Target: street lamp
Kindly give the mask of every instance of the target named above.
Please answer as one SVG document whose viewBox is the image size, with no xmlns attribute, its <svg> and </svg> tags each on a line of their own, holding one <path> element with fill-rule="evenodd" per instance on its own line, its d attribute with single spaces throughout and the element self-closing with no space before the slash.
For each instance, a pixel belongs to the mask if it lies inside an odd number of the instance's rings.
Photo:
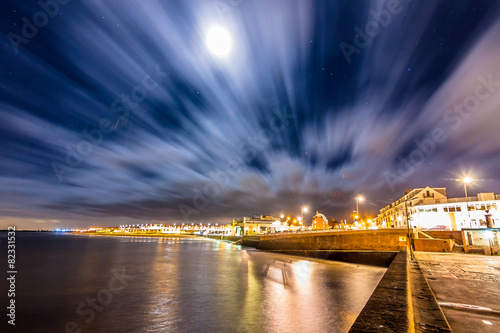
<svg viewBox="0 0 500 333">
<path fill-rule="evenodd" d="M 307 213 L 308 209 L 307 207 L 303 207 L 302 210 L 302 221 L 304 221 L 304 213 Z M 305 226 L 305 221 L 304 224 Z"/>
<path fill-rule="evenodd" d="M 359 216 L 359 204 L 360 200 L 362 203 L 364 200 L 365 199 L 361 196 L 357 196 L 359 197 L 356 197 L 356 204 L 357 210 L 356 208 L 356 212 Z"/>
<path fill-rule="evenodd" d="M 466 205 L 467 213 L 469 221 L 469 227 L 472 228 L 472 227 L 469 210 L 468 207 L 469 207 L 468 202 L 467 188 L 467 184 L 471 182 L 473 180 L 469 177 L 467 176 L 462 179 L 462 180 L 464 184 L 464 189 L 466 200 Z"/>
<path fill-rule="evenodd" d="M 467 188 L 467 184 L 471 182 L 473 180 L 469 177 L 465 177 L 464 179 L 463 177 L 464 188 L 466 200 L 468 202 Z"/>
</svg>

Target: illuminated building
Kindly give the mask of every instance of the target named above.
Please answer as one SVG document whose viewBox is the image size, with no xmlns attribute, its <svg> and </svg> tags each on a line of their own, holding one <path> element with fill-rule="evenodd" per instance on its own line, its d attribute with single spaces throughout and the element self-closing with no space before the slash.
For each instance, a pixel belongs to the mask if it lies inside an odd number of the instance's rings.
<svg viewBox="0 0 500 333">
<path fill-rule="evenodd" d="M 493 193 L 480 193 L 476 196 L 463 197 L 459 198 L 447 198 L 445 188 L 433 188 L 428 187 L 409 190 L 405 195 L 398 200 L 380 210 L 380 213 L 377 217 L 377 222 L 387 227 L 400 228 L 407 228 L 407 220 L 411 227 L 426 229 L 461 230 L 467 228 L 477 228 L 500 227 L 500 196 Z"/>
<path fill-rule="evenodd" d="M 275 218 L 271 215 L 254 215 L 252 218 L 244 217 L 243 221 L 237 225 L 240 227 L 237 232 L 243 235 L 253 235 L 257 234 L 266 233 L 278 232 L 287 230 L 287 223 Z"/>
<path fill-rule="evenodd" d="M 329 225 L 326 216 L 316 211 L 316 215 L 313 217 L 312 228 L 314 230 L 318 230 L 329 229 Z"/>
</svg>

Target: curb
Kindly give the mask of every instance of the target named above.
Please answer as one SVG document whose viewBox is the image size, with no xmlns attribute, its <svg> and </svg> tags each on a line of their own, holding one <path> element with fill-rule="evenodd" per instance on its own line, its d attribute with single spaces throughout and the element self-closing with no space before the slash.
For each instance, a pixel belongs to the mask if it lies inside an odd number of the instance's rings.
<svg viewBox="0 0 500 333">
<path fill-rule="evenodd" d="M 350 333 L 373 332 L 452 332 L 446 319 L 419 266 L 417 261 L 410 261 L 408 252 L 405 247 L 396 256 L 384 275 L 370 298 L 349 331 Z"/>
</svg>

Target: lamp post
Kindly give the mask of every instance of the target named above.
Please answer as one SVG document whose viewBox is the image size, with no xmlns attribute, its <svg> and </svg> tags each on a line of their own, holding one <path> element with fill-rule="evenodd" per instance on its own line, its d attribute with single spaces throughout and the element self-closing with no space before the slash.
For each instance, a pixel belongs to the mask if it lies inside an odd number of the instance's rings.
<svg viewBox="0 0 500 333">
<path fill-rule="evenodd" d="M 404 197 L 405 210 L 406 222 L 408 230 L 408 236 L 409 234 L 410 226 L 409 221 L 409 217 L 407 205 L 408 196 L 406 194 Z"/>
<path fill-rule="evenodd" d="M 464 186 L 465 195 L 466 199 L 466 202 L 468 202 L 467 188 L 467 184 L 471 182 L 473 180 L 469 177 L 465 177 L 463 180 Z"/>
<path fill-rule="evenodd" d="M 304 224 L 305 227 L 304 212 L 305 214 L 308 210 L 308 209 L 307 207 L 303 207 L 302 210 L 302 220 Z"/>
<path fill-rule="evenodd" d="M 408 196 L 406 194 L 404 198 L 405 199 L 404 204 L 405 202 L 405 210 L 407 229 L 407 233 L 408 243 L 410 251 L 411 258 L 413 261 L 414 257 L 413 250 L 412 238 L 412 234 L 410 234 L 410 230 L 409 217 L 407 205 Z"/>
<path fill-rule="evenodd" d="M 464 177 L 462 181 L 463 181 L 464 185 L 464 189 L 466 200 L 466 207 L 469 223 L 469 227 L 472 228 L 472 227 L 469 210 L 468 207 L 469 207 L 468 202 L 469 202 L 467 192 L 467 184 L 471 182 L 472 180 L 471 178 L 467 176 L 468 177 Z"/>
<path fill-rule="evenodd" d="M 359 204 L 360 200 L 362 203 L 364 200 L 365 199 L 361 196 L 357 196 L 359 197 L 356 197 L 356 207 L 357 207 L 356 211 L 357 215 L 361 215 L 359 213 Z"/>
</svg>

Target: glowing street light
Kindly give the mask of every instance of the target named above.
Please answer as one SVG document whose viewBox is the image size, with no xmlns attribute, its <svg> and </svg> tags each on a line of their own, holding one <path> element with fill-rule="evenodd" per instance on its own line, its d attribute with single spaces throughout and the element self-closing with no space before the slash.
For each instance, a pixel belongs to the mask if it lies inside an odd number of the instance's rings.
<svg viewBox="0 0 500 333">
<path fill-rule="evenodd" d="M 468 202 L 467 189 L 467 184 L 471 182 L 473 180 L 469 177 L 465 177 L 464 179 L 463 177 L 464 188 L 466 199 L 467 203 Z"/>
<path fill-rule="evenodd" d="M 467 176 L 462 179 L 462 180 L 464 184 L 464 190 L 466 199 L 467 211 L 469 222 L 469 226 L 472 227 L 469 210 L 467 190 L 467 184 L 470 183 L 471 183 L 472 179 L 469 177 Z"/>
<path fill-rule="evenodd" d="M 364 200 L 365 199 L 361 196 L 357 196 L 359 197 L 356 197 L 356 207 L 357 207 L 356 211 L 359 216 L 359 204 L 360 200 L 362 203 Z"/>
<path fill-rule="evenodd" d="M 308 208 L 307 207 L 303 207 L 302 210 L 302 217 L 301 221 L 304 221 L 304 213 L 307 213 L 308 212 Z"/>
</svg>

